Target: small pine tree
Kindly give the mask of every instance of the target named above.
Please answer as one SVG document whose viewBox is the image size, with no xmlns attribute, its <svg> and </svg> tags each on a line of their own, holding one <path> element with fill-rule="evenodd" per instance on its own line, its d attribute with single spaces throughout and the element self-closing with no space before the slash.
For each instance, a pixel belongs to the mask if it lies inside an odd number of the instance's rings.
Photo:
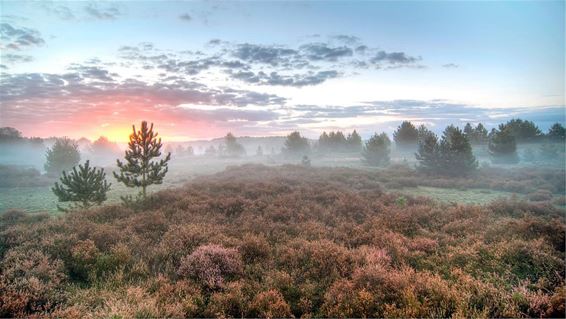
<svg viewBox="0 0 566 319">
<path fill-rule="evenodd" d="M 362 155 L 365 161 L 368 165 L 375 166 L 384 166 L 389 164 L 390 158 L 390 148 L 391 142 L 389 138 L 386 133 L 378 134 L 376 133 L 367 141 L 363 150 Z"/>
<path fill-rule="evenodd" d="M 439 145 L 440 159 L 440 164 L 443 171 L 449 175 L 465 175 L 472 172 L 478 168 L 478 162 L 473 154 L 471 145 L 464 132 L 457 127 L 450 125 L 445 130 Z"/>
<path fill-rule="evenodd" d="M 105 180 L 106 175 L 102 168 L 98 169 L 90 166 L 88 159 L 84 165 L 78 165 L 78 170 L 75 166 L 70 173 L 63 172 L 60 178 L 60 183 L 56 182 L 52 190 L 60 202 L 76 202 L 66 209 L 58 205 L 59 210 L 64 211 L 75 208 L 88 208 L 96 204 L 100 204 L 107 199 L 106 194 L 112 185 Z"/>
<path fill-rule="evenodd" d="M 419 127 L 420 134 L 419 139 L 418 150 L 415 156 L 419 164 L 418 169 L 424 172 L 432 173 L 438 171 L 440 166 L 440 154 L 438 144 L 438 140 L 437 135 L 422 126 Z M 421 127 L 424 129 L 421 131 Z"/>
<path fill-rule="evenodd" d="M 68 138 L 64 137 L 65 138 L 56 139 L 56 141 L 52 148 L 48 149 L 46 155 L 46 162 L 44 166 L 45 169 L 48 174 L 56 176 L 60 174 L 64 171 L 70 169 L 78 164 L 80 160 L 80 153 L 78 149 L 78 145 L 74 142 Z"/>
<path fill-rule="evenodd" d="M 547 136 L 551 141 L 560 142 L 564 142 L 566 138 L 566 129 L 560 123 L 556 123 L 552 125 L 547 134 Z"/>
<path fill-rule="evenodd" d="M 165 158 L 158 161 L 151 160 L 160 156 L 162 147 L 161 138 L 157 139 L 158 133 L 153 131 L 153 122 L 149 128 L 147 122 L 143 121 L 141 125 L 141 130 L 137 131 L 133 124 L 133 132 L 130 136 L 130 140 L 128 146 L 129 149 L 125 151 L 125 162 L 117 161 L 117 165 L 120 170 L 120 174 L 114 173 L 114 177 L 128 187 L 142 187 L 141 195 L 144 200 L 146 199 L 146 187 L 153 184 L 161 184 L 168 170 L 167 163 L 172 156 L 169 152 Z M 127 198 L 122 199 L 127 202 Z"/>
<path fill-rule="evenodd" d="M 307 138 L 301 136 L 299 132 L 295 131 L 288 135 L 283 147 L 282 152 L 287 156 L 302 156 L 306 154 L 310 153 L 310 146 Z"/>
<path fill-rule="evenodd" d="M 504 163 L 513 164 L 519 162 L 519 158 L 517 154 L 517 150 L 515 137 L 511 133 L 510 129 L 505 129 L 501 130 L 495 130 L 491 135 L 488 145 L 488 150 L 491 157 L 493 163 Z"/>
<path fill-rule="evenodd" d="M 418 138 L 418 131 L 412 123 L 408 121 L 404 121 L 397 129 L 393 134 L 393 138 L 397 146 L 402 148 L 413 147 L 417 146 Z"/>
<path fill-rule="evenodd" d="M 347 143 L 350 151 L 355 152 L 359 152 L 362 148 L 363 147 L 362 140 L 361 136 L 358 134 L 356 130 L 355 130 L 350 134 L 348 135 L 347 139 Z"/>
<path fill-rule="evenodd" d="M 239 143 L 238 143 L 236 138 L 233 134 L 229 132 L 225 137 L 224 139 L 225 145 L 225 152 L 227 156 L 232 157 L 237 157 L 242 156 L 246 154 L 246 152 L 243 146 Z"/>
</svg>

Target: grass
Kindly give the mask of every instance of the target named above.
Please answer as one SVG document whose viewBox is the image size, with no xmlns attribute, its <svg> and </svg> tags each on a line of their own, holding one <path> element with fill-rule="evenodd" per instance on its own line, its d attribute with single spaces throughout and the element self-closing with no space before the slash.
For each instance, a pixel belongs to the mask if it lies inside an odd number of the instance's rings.
<svg viewBox="0 0 566 319">
<path fill-rule="evenodd" d="M 415 187 L 403 188 L 400 192 L 407 195 L 428 197 L 441 202 L 448 203 L 471 204 L 476 204 L 481 205 L 489 203 L 502 198 L 508 199 L 514 197 L 519 198 L 524 197 L 515 193 L 500 191 L 485 189 L 469 189 L 463 190 L 447 188 L 429 187 L 419 186 Z"/>
</svg>

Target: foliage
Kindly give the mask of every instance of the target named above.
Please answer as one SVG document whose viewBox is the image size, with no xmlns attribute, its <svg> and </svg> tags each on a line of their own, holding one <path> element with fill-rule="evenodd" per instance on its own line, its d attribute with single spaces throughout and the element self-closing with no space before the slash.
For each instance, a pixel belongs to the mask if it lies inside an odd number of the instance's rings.
<svg viewBox="0 0 566 319">
<path fill-rule="evenodd" d="M 416 127 L 412 123 L 408 121 L 401 122 L 401 124 L 393 134 L 393 138 L 397 146 L 402 147 L 408 147 L 412 148 L 417 146 L 418 139 L 419 133 Z"/>
<path fill-rule="evenodd" d="M 43 186 L 51 184 L 53 182 L 47 176 L 43 176 L 37 169 L 29 167 L 25 167 L 14 165 L 0 165 L 0 188 L 28 187 L 31 186 Z"/>
<path fill-rule="evenodd" d="M 46 157 L 46 162 L 44 167 L 48 174 L 54 175 L 58 176 L 64 171 L 69 169 L 75 166 L 79 163 L 80 159 L 80 153 L 78 149 L 78 145 L 73 141 L 65 137 L 57 139 L 55 143 L 51 148 L 47 150 Z"/>
<path fill-rule="evenodd" d="M 120 150 L 117 144 L 109 141 L 108 138 L 104 137 L 105 136 L 100 136 L 98 139 L 93 142 L 91 147 L 94 154 L 101 156 L 106 156 L 113 155 L 119 152 Z"/>
<path fill-rule="evenodd" d="M 141 197 L 146 200 L 146 187 L 153 184 L 161 184 L 168 170 L 167 163 L 171 157 L 169 152 L 164 159 L 157 161 L 152 161 L 152 159 L 161 156 L 161 146 L 162 148 L 161 138 L 157 139 L 158 133 L 153 131 L 153 122 L 149 128 L 147 122 L 143 120 L 140 131 L 136 131 L 135 125 L 132 126 L 133 132 L 130 136 L 130 140 L 128 146 L 129 149 L 125 151 L 125 162 L 117 161 L 117 165 L 120 170 L 120 174 L 113 173 L 116 179 L 128 187 L 142 187 Z"/>
<path fill-rule="evenodd" d="M 301 136 L 297 130 L 288 135 L 285 141 L 284 147 L 282 150 L 283 154 L 287 156 L 296 157 L 303 156 L 310 153 L 310 146 L 307 138 Z"/>
<path fill-rule="evenodd" d="M 488 149 L 494 163 L 517 163 L 519 160 L 516 150 L 516 140 L 509 129 L 505 129 L 501 130 L 496 130 L 489 140 Z"/>
<path fill-rule="evenodd" d="M 420 141 L 418 152 L 415 157 L 419 162 L 419 167 L 423 172 L 435 173 L 445 175 L 466 175 L 476 170 L 478 166 L 478 162 L 472 152 L 471 146 L 468 140 L 460 129 L 451 125 L 446 128 L 439 143 L 434 134 L 428 134 L 424 139 Z"/>
<path fill-rule="evenodd" d="M 106 200 L 106 194 L 110 189 L 111 184 L 106 181 L 106 175 L 102 168 L 98 169 L 91 167 L 88 159 L 85 164 L 74 168 L 70 173 L 64 172 L 60 178 L 60 183 L 56 182 L 52 190 L 60 202 L 76 202 L 70 206 L 71 209 L 82 208 L 89 208 L 95 204 L 100 204 Z M 58 206 L 59 210 L 65 211 L 68 209 Z"/>
<path fill-rule="evenodd" d="M 362 140 L 360 135 L 355 130 L 346 137 L 343 132 L 340 131 L 323 132 L 320 136 L 318 140 L 318 151 L 325 153 L 334 152 L 356 152 L 361 150 L 362 146 Z"/>
<path fill-rule="evenodd" d="M 551 126 L 546 136 L 552 141 L 562 142 L 564 142 L 566 138 L 566 130 L 561 123 L 556 123 Z"/>
<path fill-rule="evenodd" d="M 244 155 L 245 155 L 246 152 L 243 146 L 239 143 L 238 143 L 236 138 L 232 133 L 228 133 L 224 138 L 225 147 L 224 152 L 225 150 L 225 155 L 231 157 L 238 157 Z"/>
<path fill-rule="evenodd" d="M 203 286 L 213 289 L 222 288 L 227 280 L 231 279 L 238 275 L 242 272 L 242 262 L 239 253 L 234 249 L 225 248 L 218 245 L 205 245 L 199 247 L 192 253 L 182 259 L 179 267 L 178 274 L 183 277 L 193 277 Z"/>
<path fill-rule="evenodd" d="M 390 148 L 391 142 L 389 138 L 386 133 L 377 134 L 376 132 L 366 143 L 362 155 L 364 160 L 368 165 L 375 166 L 384 166 L 389 164 L 390 158 Z"/>
<path fill-rule="evenodd" d="M 512 119 L 507 122 L 499 125 L 499 131 L 507 130 L 515 139 L 518 143 L 525 142 L 534 142 L 539 140 L 543 135 L 539 128 L 538 128 L 534 122 L 526 120 L 518 119 Z"/>
<path fill-rule="evenodd" d="M 485 144 L 488 140 L 488 133 L 482 123 L 478 123 L 476 127 L 475 128 L 469 123 L 467 123 L 464 128 L 464 133 L 466 137 L 470 142 L 472 144 L 478 145 Z"/>
<path fill-rule="evenodd" d="M 37 218 L 13 211 L 0 219 L 0 314 L 5 317 L 209 317 L 213 316 L 248 317 L 564 317 L 565 256 L 564 252 L 566 227 L 563 210 L 545 202 L 498 201 L 488 205 L 474 206 L 437 203 L 427 199 L 382 192 L 382 183 L 413 179 L 459 187 L 515 182 L 518 186 L 542 189 L 552 187 L 558 192 L 563 180 L 549 183 L 557 175 L 556 171 L 490 169 L 469 177 L 433 178 L 403 167 L 368 171 L 343 168 L 306 168 L 296 165 L 277 167 L 244 164 L 213 175 L 200 177 L 181 188 L 158 192 L 153 204 L 137 213 L 123 206 L 106 206 L 56 218 Z M 540 191 L 537 198 L 549 195 Z"/>
</svg>

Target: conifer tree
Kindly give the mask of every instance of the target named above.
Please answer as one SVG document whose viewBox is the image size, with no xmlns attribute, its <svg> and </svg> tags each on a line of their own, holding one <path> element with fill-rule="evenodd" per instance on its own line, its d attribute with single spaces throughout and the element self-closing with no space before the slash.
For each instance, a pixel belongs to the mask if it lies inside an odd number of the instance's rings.
<svg viewBox="0 0 566 319">
<path fill-rule="evenodd" d="M 149 185 L 156 184 L 161 184 L 168 170 L 167 163 L 170 160 L 171 152 L 163 159 L 152 161 L 152 159 L 157 158 L 161 155 L 161 146 L 162 148 L 161 138 L 157 139 L 158 133 L 153 131 L 153 123 L 148 127 L 147 121 L 142 121 L 140 130 L 138 132 L 133 124 L 133 132 L 130 136 L 130 140 L 125 155 L 125 162 L 117 161 L 117 165 L 120 170 L 120 174 L 114 173 L 114 177 L 120 182 L 129 187 L 142 187 L 141 195 L 144 200 L 146 199 L 146 189 Z M 128 201 L 124 197 L 123 201 Z"/>
<path fill-rule="evenodd" d="M 503 130 L 498 130 L 494 131 L 489 141 L 488 148 L 493 163 L 506 163 L 511 164 L 516 163 L 520 160 L 517 154 L 516 140 L 511 131 L 506 128 L 501 129 Z"/>
<path fill-rule="evenodd" d="M 438 140 L 437 135 L 427 129 L 423 126 L 419 127 L 420 133 L 419 139 L 418 150 L 415 155 L 419 163 L 418 169 L 425 172 L 436 172 L 440 167 L 440 154 L 438 144 Z"/>
<path fill-rule="evenodd" d="M 88 159 L 84 165 L 78 165 L 78 170 L 75 166 L 70 173 L 64 172 L 60 178 L 60 183 L 56 182 L 52 190 L 60 202 L 74 202 L 69 208 L 88 208 L 96 204 L 100 204 L 107 199 L 106 194 L 112 185 L 105 180 L 106 175 L 102 169 L 91 168 Z M 57 205 L 59 210 L 64 211 L 69 210 Z"/>
<path fill-rule="evenodd" d="M 282 150 L 283 154 L 290 157 L 302 156 L 310 153 L 310 146 L 309 142 L 307 138 L 301 136 L 301 135 L 297 130 L 288 135 L 285 141 L 284 146 Z"/>
<path fill-rule="evenodd" d="M 417 145 L 418 139 L 418 131 L 412 123 L 408 121 L 404 121 L 397 129 L 393 134 L 393 138 L 397 146 L 402 147 L 413 147 Z"/>
<path fill-rule="evenodd" d="M 386 133 L 379 134 L 375 133 L 366 143 L 362 155 L 364 157 L 364 161 L 369 165 L 376 166 L 381 166 L 389 164 L 390 158 L 390 148 L 391 142 L 389 138 Z"/>
<path fill-rule="evenodd" d="M 439 145 L 440 159 L 441 163 L 440 164 L 443 171 L 449 175 L 465 175 L 477 169 L 478 163 L 472 151 L 471 145 L 463 132 L 457 127 L 450 125 L 445 130 Z"/>
<path fill-rule="evenodd" d="M 347 140 L 348 145 L 351 151 L 359 152 L 362 148 L 362 139 L 360 135 L 358 134 L 356 130 L 355 130 L 350 134 L 348 135 Z"/>
</svg>

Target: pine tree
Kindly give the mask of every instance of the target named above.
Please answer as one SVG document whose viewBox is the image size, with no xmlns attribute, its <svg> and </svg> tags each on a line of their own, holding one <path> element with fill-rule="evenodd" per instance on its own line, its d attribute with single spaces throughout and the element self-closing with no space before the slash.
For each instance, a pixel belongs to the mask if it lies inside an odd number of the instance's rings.
<svg viewBox="0 0 566 319">
<path fill-rule="evenodd" d="M 450 125 L 445 130 L 439 144 L 440 160 L 440 167 L 447 175 L 465 175 L 477 169 L 478 163 L 472 151 L 471 145 L 463 132 L 457 127 Z"/>
<path fill-rule="evenodd" d="M 244 155 L 245 155 L 246 152 L 243 146 L 239 143 L 238 143 L 236 138 L 233 134 L 229 132 L 225 137 L 224 139 L 225 145 L 225 152 L 227 156 L 232 157 L 238 157 Z"/>
<path fill-rule="evenodd" d="M 418 141 L 418 131 L 412 123 L 408 121 L 404 121 L 397 129 L 393 134 L 393 138 L 397 146 L 402 147 L 413 147 L 417 145 Z"/>
<path fill-rule="evenodd" d="M 390 148 L 391 142 L 389 138 L 386 133 L 379 134 L 375 133 L 366 143 L 364 149 L 362 153 L 364 160 L 368 165 L 375 166 L 383 166 L 389 164 L 390 158 Z"/>
<path fill-rule="evenodd" d="M 510 164 L 519 162 L 519 158 L 517 154 L 516 140 L 509 129 L 505 129 L 501 130 L 495 130 L 491 136 L 488 145 L 488 150 L 493 162 L 496 163 L 508 163 Z"/>
<path fill-rule="evenodd" d="M 78 170 L 75 166 L 70 173 L 63 172 L 60 178 L 60 184 L 57 181 L 52 189 L 53 193 L 57 196 L 60 202 L 76 202 L 69 207 L 72 208 L 88 208 L 96 204 L 100 204 L 107 199 L 106 194 L 112 185 L 105 180 L 106 175 L 102 169 L 98 169 L 90 166 L 88 159 L 84 165 L 78 165 Z M 69 210 L 57 205 L 59 210 L 65 211 Z"/>
<path fill-rule="evenodd" d="M 551 141 L 560 142 L 564 142 L 566 138 L 566 129 L 560 123 L 556 123 L 552 125 L 547 134 L 547 136 Z"/>
<path fill-rule="evenodd" d="M 355 152 L 359 152 L 362 148 L 362 139 L 360 135 L 358 134 L 356 130 L 355 130 L 350 134 L 349 134 L 347 138 L 347 142 L 349 147 L 349 150 Z"/>
<path fill-rule="evenodd" d="M 75 142 L 65 137 L 64 138 L 56 139 L 56 141 L 52 148 L 48 149 L 46 155 L 46 162 L 44 167 L 48 174 L 57 176 L 66 170 L 70 169 L 78 164 L 80 160 L 80 153 L 78 149 L 78 146 Z"/>
<path fill-rule="evenodd" d="M 288 135 L 286 140 L 284 144 L 284 148 L 282 150 L 285 155 L 290 156 L 302 156 L 310 153 L 310 146 L 307 138 L 301 136 L 297 130 Z"/>
<path fill-rule="evenodd" d="M 120 174 L 114 173 L 114 177 L 128 187 L 142 187 L 141 195 L 144 200 L 146 199 L 146 187 L 153 184 L 161 184 L 168 170 L 167 163 L 170 159 L 171 155 L 169 152 L 165 158 L 158 161 L 152 161 L 152 159 L 161 156 L 161 146 L 162 148 L 161 138 L 157 139 L 158 133 L 153 131 L 153 122 L 149 128 L 147 122 L 143 121 L 141 125 L 141 130 L 137 131 L 133 124 L 133 132 L 130 136 L 130 140 L 128 146 L 129 149 L 125 151 L 125 162 L 117 161 L 117 165 L 120 170 Z M 124 197 L 123 201 L 128 201 Z"/>
<path fill-rule="evenodd" d="M 440 167 L 440 154 L 438 144 L 438 140 L 437 135 L 427 129 L 422 125 L 419 129 L 419 139 L 418 150 L 415 156 L 419 164 L 418 169 L 424 172 L 428 172 L 430 173 L 438 171 Z"/>
<path fill-rule="evenodd" d="M 487 130 L 483 125 L 482 123 L 478 123 L 478 124 L 474 130 L 474 137 L 473 141 L 469 141 L 471 142 L 479 144 L 485 144 L 488 140 L 488 134 Z"/>
</svg>

